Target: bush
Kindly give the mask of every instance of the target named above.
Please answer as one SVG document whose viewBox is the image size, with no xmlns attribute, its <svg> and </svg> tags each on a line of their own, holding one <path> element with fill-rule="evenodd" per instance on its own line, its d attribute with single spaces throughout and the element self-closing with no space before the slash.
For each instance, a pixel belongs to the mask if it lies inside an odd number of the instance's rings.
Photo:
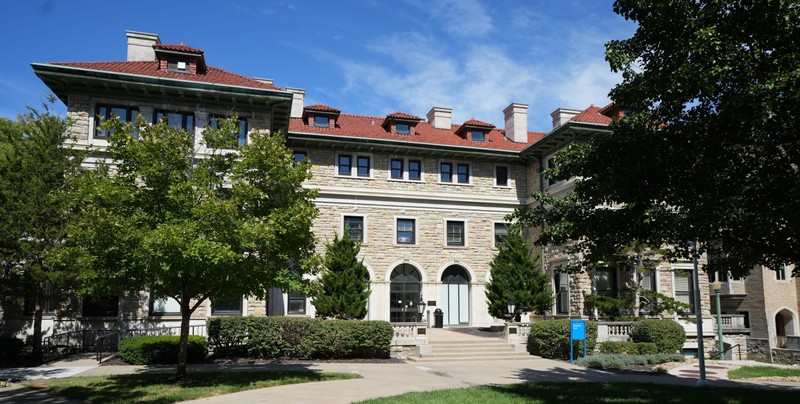
<svg viewBox="0 0 800 404">
<path fill-rule="evenodd" d="M 633 342 L 644 342 L 655 343 L 658 353 L 672 353 L 679 352 L 683 345 L 686 339 L 684 328 L 675 321 L 667 319 L 646 319 L 633 324 L 631 335 Z"/>
<path fill-rule="evenodd" d="M 560 319 L 556 320 L 547 320 L 531 324 L 530 334 L 528 338 L 528 351 L 532 354 L 546 358 L 555 359 L 568 360 L 570 352 L 569 342 L 570 338 L 570 320 L 566 319 Z M 597 323 L 593 321 L 587 321 L 587 342 L 587 352 L 594 352 L 597 336 Z M 582 356 L 583 348 L 583 341 L 574 341 L 574 353 L 580 353 L 573 356 Z"/>
<path fill-rule="evenodd" d="M 131 338 L 120 341 L 118 351 L 119 357 L 126 362 L 135 365 L 166 364 L 177 364 L 178 360 L 179 344 L 179 336 L 144 336 Z M 197 363 L 202 362 L 205 358 L 207 353 L 206 344 L 206 339 L 199 336 L 189 336 L 187 351 L 187 363 Z"/>
<path fill-rule="evenodd" d="M 685 359 L 679 354 L 673 354 L 657 353 L 659 354 L 639 355 L 599 354 L 577 359 L 575 363 L 580 366 L 599 369 L 616 369 L 634 366 L 640 366 L 665 363 L 668 362 L 681 362 Z"/>
<path fill-rule="evenodd" d="M 645 355 L 658 353 L 657 346 L 653 343 L 647 343 L 643 342 L 639 343 L 626 341 L 608 341 L 606 342 L 602 342 L 598 344 L 598 349 L 601 354 L 614 354 L 621 355 L 619 354 L 634 355 Z"/>
<path fill-rule="evenodd" d="M 19 354 L 24 346 L 24 342 L 17 338 L 9 336 L 0 336 L 0 363 L 6 362 L 10 362 L 16 359 Z"/>
<path fill-rule="evenodd" d="M 287 317 L 251 317 L 208 319 L 209 339 L 216 353 L 240 350 L 253 357 L 270 358 L 303 358 L 318 359 L 341 358 L 388 358 L 393 331 L 390 323 L 383 321 L 335 320 Z"/>
</svg>

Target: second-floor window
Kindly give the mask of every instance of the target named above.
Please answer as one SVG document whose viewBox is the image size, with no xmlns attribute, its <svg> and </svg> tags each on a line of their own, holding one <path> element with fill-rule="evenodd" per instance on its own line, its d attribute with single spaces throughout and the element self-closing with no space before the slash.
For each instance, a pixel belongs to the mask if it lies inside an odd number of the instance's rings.
<svg viewBox="0 0 800 404">
<path fill-rule="evenodd" d="M 390 159 L 390 170 L 392 179 L 404 179 L 404 160 L 400 159 Z"/>
<path fill-rule="evenodd" d="M 182 129 L 192 134 L 194 133 L 195 124 L 194 121 L 194 115 L 191 113 L 174 112 L 160 111 L 156 111 L 154 115 L 155 123 L 157 123 L 164 119 L 168 125 L 176 129 Z"/>
<path fill-rule="evenodd" d="M 674 272 L 674 298 L 678 301 L 690 305 L 689 313 L 694 313 L 694 295 L 692 285 L 692 275 L 691 270 L 675 269 Z"/>
<path fill-rule="evenodd" d="M 507 223 L 494 223 L 494 247 L 499 248 L 503 244 L 504 244 L 508 237 L 509 231 Z"/>
<path fill-rule="evenodd" d="M 787 279 L 787 272 L 788 270 L 786 265 L 782 265 L 775 273 L 775 279 L 778 281 L 786 281 Z"/>
<path fill-rule="evenodd" d="M 470 184 L 470 177 L 471 173 L 470 164 L 466 163 L 441 162 L 440 165 L 440 182 L 451 183 L 456 182 L 460 184 Z"/>
<path fill-rule="evenodd" d="M 98 105 L 95 114 L 95 126 L 96 130 L 95 134 L 95 138 L 102 139 L 106 139 L 109 135 L 113 134 L 113 130 L 100 129 L 100 125 L 102 121 L 110 119 L 115 116 L 122 122 L 134 122 L 138 113 L 138 108 L 134 107 L 113 106 L 105 105 Z"/>
<path fill-rule="evenodd" d="M 465 246 L 465 221 L 446 221 L 446 246 Z"/>
<path fill-rule="evenodd" d="M 241 147 L 245 145 L 247 141 L 248 125 L 248 121 L 244 118 L 238 118 L 238 130 L 230 135 L 236 140 L 236 146 Z M 228 119 L 228 117 L 217 116 L 213 116 L 209 118 L 209 126 L 213 128 L 218 128 L 219 120 L 224 119 Z M 212 143 L 209 147 L 214 147 Z"/>
<path fill-rule="evenodd" d="M 397 244 L 415 244 L 415 219 L 397 219 L 396 228 L 396 240 Z"/>
<path fill-rule="evenodd" d="M 414 181 L 420 181 L 421 179 L 422 165 L 420 160 L 408 160 L 408 179 Z"/>
<path fill-rule="evenodd" d="M 336 171 L 339 176 L 352 176 L 368 178 L 372 178 L 372 160 L 370 155 L 361 155 L 339 154 L 337 157 L 337 167 Z"/>
<path fill-rule="evenodd" d="M 422 177 L 422 164 L 420 160 L 397 158 L 391 158 L 389 164 L 390 178 L 392 179 L 416 181 L 421 181 Z"/>
<path fill-rule="evenodd" d="M 300 163 L 307 158 L 307 152 L 305 151 L 299 151 L 295 150 L 293 153 L 293 163 L 294 167 L 298 167 Z"/>
<path fill-rule="evenodd" d="M 505 187 L 509 186 L 509 168 L 506 166 L 495 166 L 495 186 L 501 187 Z"/>
<path fill-rule="evenodd" d="M 349 237 L 359 242 L 364 242 L 364 218 L 360 216 L 344 216 L 343 231 L 349 235 Z"/>
<path fill-rule="evenodd" d="M 458 183 L 464 184 L 468 184 L 470 181 L 470 168 L 469 164 L 463 163 L 458 163 L 457 166 L 457 179 Z"/>
</svg>

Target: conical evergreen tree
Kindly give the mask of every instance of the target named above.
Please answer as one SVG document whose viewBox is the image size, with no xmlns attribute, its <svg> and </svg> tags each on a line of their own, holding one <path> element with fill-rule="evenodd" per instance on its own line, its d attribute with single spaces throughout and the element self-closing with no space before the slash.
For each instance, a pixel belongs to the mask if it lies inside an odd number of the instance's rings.
<svg viewBox="0 0 800 404">
<path fill-rule="evenodd" d="M 337 234 L 332 242 L 326 245 L 325 264 L 326 269 L 319 281 L 320 291 L 313 301 L 317 314 L 323 317 L 350 319 L 363 319 L 367 313 L 367 304 L 370 293 L 369 286 L 369 277 L 367 267 L 356 257 L 360 250 L 360 245 L 345 232 L 341 239 Z"/>
<path fill-rule="evenodd" d="M 493 316 L 499 318 L 510 318 L 507 307 L 509 302 L 515 302 L 514 317 L 523 312 L 530 312 L 543 313 L 553 305 L 553 295 L 547 277 L 541 270 L 538 258 L 533 257 L 521 232 L 518 228 L 512 227 L 505 242 L 499 246 L 499 250 L 490 263 L 491 273 L 491 280 L 486 283 L 486 294 L 489 313 Z"/>
</svg>

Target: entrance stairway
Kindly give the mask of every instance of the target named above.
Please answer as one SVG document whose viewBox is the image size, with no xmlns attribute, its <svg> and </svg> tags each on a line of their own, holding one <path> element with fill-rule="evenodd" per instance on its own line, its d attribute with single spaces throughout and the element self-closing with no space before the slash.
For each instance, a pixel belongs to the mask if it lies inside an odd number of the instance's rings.
<svg viewBox="0 0 800 404">
<path fill-rule="evenodd" d="M 441 362 L 474 361 L 519 360 L 539 358 L 526 352 L 518 352 L 514 347 L 501 338 L 476 336 L 450 329 L 431 329 L 426 330 L 431 352 L 420 356 L 414 355 L 408 357 L 408 361 L 419 362 Z"/>
</svg>

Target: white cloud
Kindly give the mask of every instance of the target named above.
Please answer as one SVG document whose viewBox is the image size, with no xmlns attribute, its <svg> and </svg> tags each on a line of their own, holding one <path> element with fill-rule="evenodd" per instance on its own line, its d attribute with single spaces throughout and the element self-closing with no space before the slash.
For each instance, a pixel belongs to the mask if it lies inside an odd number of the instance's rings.
<svg viewBox="0 0 800 404">
<path fill-rule="evenodd" d="M 493 24 L 492 19 L 483 3 L 478 0 L 430 0 L 426 1 L 412 0 L 406 2 L 426 11 L 431 17 L 439 23 L 442 30 L 457 38 L 477 38 L 485 36 L 493 30 Z"/>
</svg>

